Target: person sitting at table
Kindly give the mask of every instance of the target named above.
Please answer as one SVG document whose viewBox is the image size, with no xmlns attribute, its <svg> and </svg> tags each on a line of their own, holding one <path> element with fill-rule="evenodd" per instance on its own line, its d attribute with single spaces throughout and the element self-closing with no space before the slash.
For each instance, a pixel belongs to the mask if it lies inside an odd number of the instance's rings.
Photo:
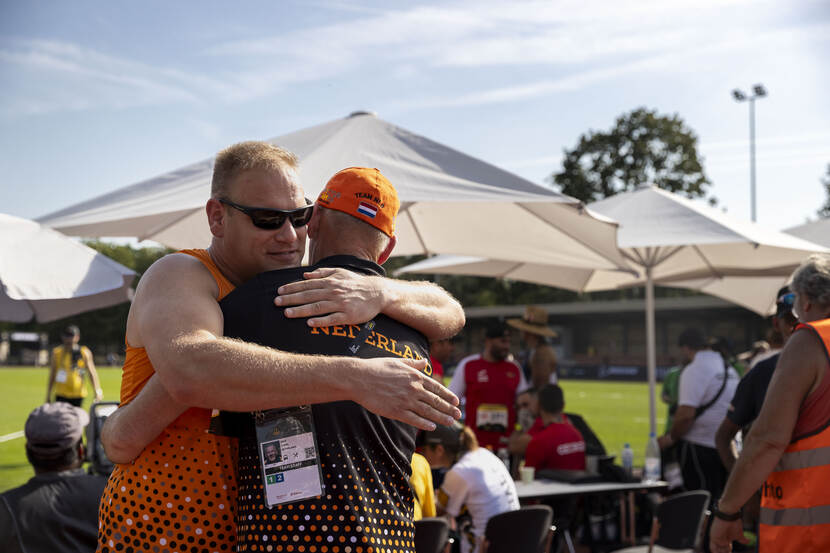
<svg viewBox="0 0 830 553">
<path fill-rule="evenodd" d="M 508 443 L 508 449 L 511 454 L 523 460 L 528 444 L 533 436 L 543 429 L 543 422 L 539 416 L 538 399 L 538 390 L 532 387 L 519 392 L 516 397 L 516 402 L 517 421 L 513 432 L 510 436 Z M 518 466 L 517 462 L 514 466 Z"/>
<path fill-rule="evenodd" d="M 503 462 L 489 450 L 479 446 L 472 428 L 456 423 L 452 426 L 437 426 L 435 430 L 421 434 L 422 452 L 432 468 L 445 467 L 449 468 L 436 495 L 437 513 L 456 521 L 461 538 L 461 553 L 478 552 L 484 539 L 484 532 L 489 519 L 498 514 L 520 508 L 515 484 Z"/>
<path fill-rule="evenodd" d="M 585 453 L 586 448 L 584 439 L 578 430 L 567 421 L 564 416 L 564 395 L 561 387 L 555 384 L 548 384 L 541 389 L 538 394 L 538 405 L 543 426 L 541 430 L 533 436 L 527 446 L 525 454 L 525 466 L 534 467 L 537 471 L 546 469 L 561 470 L 585 470 L 586 466 Z"/>
</svg>

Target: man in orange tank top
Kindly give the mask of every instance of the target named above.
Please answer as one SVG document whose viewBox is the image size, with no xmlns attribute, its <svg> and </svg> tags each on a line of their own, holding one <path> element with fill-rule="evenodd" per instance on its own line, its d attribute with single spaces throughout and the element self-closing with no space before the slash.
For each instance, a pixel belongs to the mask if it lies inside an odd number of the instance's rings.
<svg viewBox="0 0 830 553">
<path fill-rule="evenodd" d="M 295 156 L 266 142 L 246 142 L 226 148 L 215 160 L 211 194 L 205 209 L 213 238 L 209 250 L 191 250 L 169 255 L 156 262 L 142 277 L 128 317 L 126 335 L 128 350 L 122 381 L 122 406 L 105 426 L 104 441 L 113 460 L 133 458 L 132 444 L 121 441 L 126 435 L 148 445 L 130 464 L 118 464 L 101 499 L 99 551 L 131 550 L 232 551 L 235 545 L 235 482 L 232 440 L 207 433 L 211 408 L 242 411 L 352 399 L 372 412 L 426 429 L 458 419 L 457 398 L 423 372 L 425 362 L 398 358 L 365 359 L 291 354 L 237 340 L 223 338 L 223 320 L 218 301 L 238 285 L 263 271 L 298 266 L 305 251 L 306 229 L 311 213 L 297 179 Z M 433 337 L 452 336 L 464 325 L 463 310 L 443 290 L 427 283 L 409 283 L 356 275 L 342 269 L 326 269 L 306 275 L 309 279 L 280 296 L 282 305 L 299 305 L 286 311 L 288 317 L 310 317 L 309 326 L 366 322 L 380 311 Z M 184 405 L 192 406 L 168 425 Z"/>
<path fill-rule="evenodd" d="M 830 491 L 828 487 L 830 464 L 830 381 L 827 374 L 830 360 L 830 254 L 813 254 L 793 274 L 791 288 L 796 295 L 793 313 L 801 321 L 782 351 L 759 415 L 751 430 L 713 515 L 717 518 L 711 528 L 710 548 L 715 553 L 731 552 L 732 541 L 744 542 L 740 508 L 756 490 L 761 489 L 762 501 L 760 520 L 760 553 L 783 553 L 809 551 L 830 551 Z"/>
</svg>

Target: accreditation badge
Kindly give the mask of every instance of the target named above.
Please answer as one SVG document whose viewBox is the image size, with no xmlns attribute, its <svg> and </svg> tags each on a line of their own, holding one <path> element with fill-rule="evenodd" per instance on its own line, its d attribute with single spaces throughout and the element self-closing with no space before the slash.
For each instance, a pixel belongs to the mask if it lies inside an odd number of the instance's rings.
<svg viewBox="0 0 830 553">
<path fill-rule="evenodd" d="M 66 370 L 64 369 L 58 369 L 55 376 L 55 382 L 60 383 L 66 383 L 68 379 L 68 374 Z"/>
<path fill-rule="evenodd" d="M 255 413 L 256 431 L 265 500 L 266 506 L 270 508 L 276 505 L 294 502 L 322 495 L 323 490 L 322 475 L 311 408 L 309 405 L 284 409 L 276 409 Z"/>
</svg>

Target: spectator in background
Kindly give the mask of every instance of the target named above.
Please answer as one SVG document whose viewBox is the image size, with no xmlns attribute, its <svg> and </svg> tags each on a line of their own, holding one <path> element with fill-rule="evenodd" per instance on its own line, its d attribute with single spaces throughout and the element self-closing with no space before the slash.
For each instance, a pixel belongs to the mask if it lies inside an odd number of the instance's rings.
<svg viewBox="0 0 830 553">
<path fill-rule="evenodd" d="M 510 351 L 510 329 L 503 323 L 499 322 L 487 327 L 483 353 L 469 356 L 459 361 L 448 388 L 465 404 L 465 420 L 467 425 L 473 428 L 479 445 L 492 450 L 496 450 L 507 446 L 508 438 L 516 422 L 515 398 L 518 391 L 524 390 L 527 386 L 520 367 L 508 358 Z"/>
<path fill-rule="evenodd" d="M 669 433 L 673 422 L 673 418 L 676 411 L 679 391 L 679 380 L 684 366 L 681 364 L 670 368 L 667 372 L 663 380 L 661 395 L 661 400 L 668 406 L 666 423 L 664 433 Z"/>
<path fill-rule="evenodd" d="M 775 354 L 762 360 L 742 378 L 729 405 L 726 416 L 722 421 L 716 433 L 716 445 L 722 461 L 727 470 L 731 471 L 737 457 L 732 447 L 732 440 L 739 430 L 743 430 L 743 435 L 746 436 L 752 423 L 760 412 L 767 390 L 780 355 L 780 348 Z M 792 313 L 792 309 L 795 296 L 787 285 L 779 290 L 776 301 L 776 312 L 772 319 L 773 328 L 782 336 L 784 345 L 790 337 L 798 321 Z"/>
<path fill-rule="evenodd" d="M 84 427 L 89 421 L 88 413 L 63 401 L 42 405 L 31 412 L 25 424 L 26 455 L 35 472 L 35 476 L 22 486 L 5 492 L 0 497 L 0 542 L 5 553 L 42 552 L 94 552 L 97 544 L 98 519 L 98 504 L 107 480 L 105 476 L 86 474 L 81 467 L 85 456 L 82 436 Z"/>
<path fill-rule="evenodd" d="M 80 329 L 75 325 L 69 325 L 61 333 L 62 345 L 56 347 L 52 350 L 50 371 L 47 384 L 46 403 L 52 402 L 52 393 L 55 392 L 55 400 L 69 403 L 75 406 L 81 406 L 83 400 L 87 394 L 84 378 L 87 373 L 93 386 L 96 400 L 100 400 L 104 397 L 95 367 L 91 351 L 85 346 L 80 346 Z"/>
<path fill-rule="evenodd" d="M 776 367 L 780 354 L 780 349 L 771 356 L 760 361 L 740 380 L 725 417 L 717 430 L 715 438 L 717 450 L 726 469 L 731 472 L 737 457 L 732 445 L 733 439 L 740 429 L 744 440 L 748 434 L 752 423 L 760 413 L 768 387 Z M 786 285 L 778 291 L 776 302 L 776 312 L 772 319 L 772 324 L 776 333 L 781 336 L 784 345 L 793 332 L 798 321 L 792 313 L 794 295 Z M 759 490 L 747 502 L 743 510 L 743 516 L 747 527 L 756 532 L 759 513 L 761 496 Z"/>
<path fill-rule="evenodd" d="M 444 365 L 452 356 L 454 349 L 452 339 L 430 340 L 430 363 L 433 372 L 432 375 L 434 379 L 443 384 L 444 382 Z"/>
<path fill-rule="evenodd" d="M 414 500 L 414 509 L 413 520 L 416 521 L 426 517 L 432 517 L 436 516 L 435 498 L 431 468 L 426 458 L 417 452 L 412 455 L 411 465 L 412 473 L 409 482 L 413 492 Z"/>
<path fill-rule="evenodd" d="M 522 319 L 508 319 L 507 323 L 511 326 L 520 330 L 522 339 L 527 348 L 521 356 L 521 364 L 524 377 L 533 387 L 540 389 L 547 384 L 555 384 L 558 380 L 557 371 L 557 360 L 555 352 L 549 341 L 557 336 L 556 332 L 547 325 L 548 315 L 543 309 L 537 306 L 527 306 Z"/>
<path fill-rule="evenodd" d="M 533 435 L 542 429 L 543 423 L 539 416 L 538 391 L 532 387 L 519 392 L 516 397 L 517 422 L 514 426 L 514 430 L 509 439 L 508 444 L 508 449 L 511 454 L 519 456 L 523 458 L 528 444 Z"/>
<path fill-rule="evenodd" d="M 662 450 L 677 442 L 677 452 L 685 488 L 689 491 L 702 489 L 710 492 L 713 501 L 720 496 L 726 481 L 727 473 L 720 459 L 715 446 L 715 433 L 727 411 L 730 399 L 734 394 L 739 378 L 735 370 L 726 364 L 720 353 L 707 349 L 703 335 L 697 329 L 687 329 L 680 334 L 678 342 L 682 355 L 682 361 L 688 363 L 680 376 L 678 406 L 670 432 L 660 437 L 659 444 Z M 705 542 L 709 543 L 707 531 Z"/>
<path fill-rule="evenodd" d="M 562 388 L 555 384 L 548 384 L 538 392 L 538 402 L 540 415 L 543 425 L 541 430 L 533 436 L 528 445 L 525 455 L 525 464 L 539 470 L 551 469 L 556 470 L 586 470 L 585 442 L 579 431 L 566 420 L 564 413 L 565 402 Z"/>
<path fill-rule="evenodd" d="M 423 445 L 423 453 L 432 468 L 449 468 L 437 493 L 437 510 L 439 515 L 447 515 L 457 522 L 461 538 L 461 553 L 479 552 L 487 522 L 494 515 L 519 508 L 518 496 L 514 482 L 502 461 L 489 451 L 479 446 L 475 435 L 471 428 L 456 423 L 452 426 L 438 426 L 435 430 L 424 432 L 420 440 Z"/>
</svg>

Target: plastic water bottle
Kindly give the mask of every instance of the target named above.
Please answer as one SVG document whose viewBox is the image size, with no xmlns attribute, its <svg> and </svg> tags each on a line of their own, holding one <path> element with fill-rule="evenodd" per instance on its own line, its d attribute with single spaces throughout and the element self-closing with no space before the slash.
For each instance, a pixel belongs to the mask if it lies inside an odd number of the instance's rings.
<svg viewBox="0 0 830 553">
<path fill-rule="evenodd" d="M 498 448 L 497 455 L 501 461 L 505 464 L 505 466 L 509 473 L 510 469 L 510 455 L 507 448 Z"/>
<path fill-rule="evenodd" d="M 644 481 L 649 483 L 659 481 L 661 473 L 661 460 L 660 449 L 654 432 L 651 431 L 646 449 L 645 460 Z"/>
<path fill-rule="evenodd" d="M 625 473 L 629 478 L 632 476 L 633 466 L 633 452 L 631 448 L 629 443 L 625 443 L 621 455 L 621 460 L 623 469 Z"/>
</svg>

